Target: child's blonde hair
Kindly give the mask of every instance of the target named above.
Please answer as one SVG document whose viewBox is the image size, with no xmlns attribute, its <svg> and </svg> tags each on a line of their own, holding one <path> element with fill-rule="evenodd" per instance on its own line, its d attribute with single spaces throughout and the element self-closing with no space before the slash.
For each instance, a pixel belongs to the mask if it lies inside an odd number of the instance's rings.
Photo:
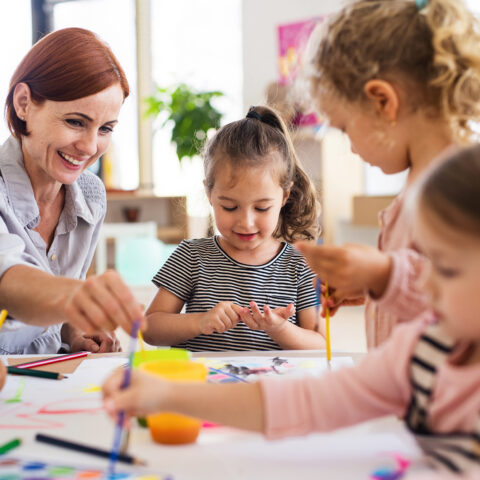
<svg viewBox="0 0 480 480">
<path fill-rule="evenodd" d="M 461 141 L 470 141 L 479 134 L 472 130 L 471 122 L 480 120 L 480 27 L 478 21 L 461 0 L 430 0 L 424 8 L 418 8 L 416 2 L 407 0 L 360 0 L 344 8 L 323 27 L 318 30 L 312 40 L 308 75 L 313 96 L 317 96 L 320 89 L 327 89 L 350 101 L 361 101 L 365 99 L 364 86 L 370 79 L 384 79 L 391 82 L 399 82 L 407 87 L 410 106 L 413 110 L 420 107 L 435 115 L 440 115 L 450 123 L 454 136 Z"/>
<path fill-rule="evenodd" d="M 423 179 L 419 186 L 419 204 L 421 208 L 425 208 L 432 213 L 445 224 L 456 230 L 467 234 L 480 235 L 480 145 L 476 145 L 465 149 L 450 156 Z"/>
<path fill-rule="evenodd" d="M 234 173 L 248 167 L 269 166 L 278 176 L 280 186 L 286 192 L 291 186 L 289 198 L 281 210 L 279 222 L 273 236 L 290 242 L 300 239 L 315 239 L 318 235 L 319 229 L 318 224 L 317 201 L 315 189 L 303 168 L 296 154 L 287 129 L 279 114 L 271 108 L 263 106 L 251 107 L 246 118 L 224 125 L 204 147 L 204 156 L 205 186 L 208 193 L 214 186 L 216 173 L 220 165 L 230 164 Z"/>
</svg>

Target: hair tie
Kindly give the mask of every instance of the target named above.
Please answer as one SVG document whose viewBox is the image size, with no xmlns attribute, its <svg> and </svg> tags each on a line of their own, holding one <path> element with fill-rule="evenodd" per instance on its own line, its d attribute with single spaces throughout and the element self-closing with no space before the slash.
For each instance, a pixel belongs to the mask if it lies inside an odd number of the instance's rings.
<svg viewBox="0 0 480 480">
<path fill-rule="evenodd" d="M 261 115 L 254 110 L 255 107 L 250 107 L 250 108 L 246 116 L 246 118 L 252 118 L 262 121 L 262 119 Z"/>
<path fill-rule="evenodd" d="M 419 11 L 426 7 L 428 4 L 428 0 L 415 0 L 415 2 L 416 6 Z"/>
</svg>

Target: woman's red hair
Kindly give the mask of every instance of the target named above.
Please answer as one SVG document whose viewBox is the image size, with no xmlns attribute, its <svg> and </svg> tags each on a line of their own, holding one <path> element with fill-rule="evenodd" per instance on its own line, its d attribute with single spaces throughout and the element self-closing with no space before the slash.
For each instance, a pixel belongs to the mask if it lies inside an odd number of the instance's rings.
<svg viewBox="0 0 480 480">
<path fill-rule="evenodd" d="M 79 28 L 66 28 L 51 33 L 39 40 L 29 51 L 18 66 L 11 79 L 9 91 L 6 101 L 5 108 L 8 127 L 13 135 L 18 138 L 22 135 L 28 135 L 25 122 L 18 117 L 13 106 L 13 95 L 16 85 L 20 83 L 26 83 L 30 88 L 32 100 L 40 104 L 45 100 L 56 101 L 69 101 L 92 95 L 118 83 L 122 89 L 125 99 L 129 94 L 129 85 L 123 70 L 110 48 L 91 31 Z"/>
</svg>

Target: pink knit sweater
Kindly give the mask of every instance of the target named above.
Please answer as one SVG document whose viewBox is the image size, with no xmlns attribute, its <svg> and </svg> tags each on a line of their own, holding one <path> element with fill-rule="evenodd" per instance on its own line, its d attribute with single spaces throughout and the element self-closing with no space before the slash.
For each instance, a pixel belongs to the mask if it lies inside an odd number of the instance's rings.
<svg viewBox="0 0 480 480">
<path fill-rule="evenodd" d="M 287 378 L 267 377 L 261 381 L 265 411 L 265 435 L 271 439 L 287 436 L 302 435 L 317 431 L 328 431 L 362 422 L 371 419 L 392 414 L 401 417 L 405 415 L 411 396 L 411 388 L 409 382 L 409 368 L 410 356 L 416 345 L 418 339 L 429 320 L 425 317 L 419 320 L 398 326 L 389 340 L 371 352 L 358 364 L 353 367 L 327 373 L 320 377 Z M 438 371 L 431 406 L 430 426 L 434 432 L 472 432 L 480 411 L 480 364 L 460 366 L 454 364 L 455 357 L 464 348 L 458 347 L 450 356 L 451 361 L 443 365 Z"/>
<path fill-rule="evenodd" d="M 375 299 L 368 297 L 366 303 L 366 332 L 368 349 L 377 346 L 384 342 L 390 335 L 394 326 L 399 323 L 412 320 L 429 308 L 427 299 L 418 282 L 420 276 L 427 265 L 428 260 L 417 252 L 414 241 L 413 222 L 414 217 L 413 206 L 408 198 L 411 189 L 407 186 L 386 209 L 379 213 L 380 227 L 378 247 L 381 251 L 388 253 L 392 259 L 392 269 L 386 290 L 381 298 Z M 453 145 L 446 149 L 432 161 L 425 173 L 430 169 L 442 162 L 458 150 L 459 146 Z"/>
<path fill-rule="evenodd" d="M 388 253 L 392 259 L 392 272 L 386 290 L 381 298 L 377 299 L 367 298 L 365 311 L 367 343 L 368 349 L 377 346 L 384 342 L 390 335 L 394 326 L 398 323 L 408 321 L 416 317 L 428 308 L 428 303 L 425 294 L 419 289 L 418 280 L 428 261 L 416 251 L 413 240 L 413 232 L 412 223 L 413 215 L 405 201 L 409 190 L 405 190 L 394 200 L 392 204 L 380 213 L 381 230 L 378 241 L 378 248 L 382 251 Z"/>
</svg>

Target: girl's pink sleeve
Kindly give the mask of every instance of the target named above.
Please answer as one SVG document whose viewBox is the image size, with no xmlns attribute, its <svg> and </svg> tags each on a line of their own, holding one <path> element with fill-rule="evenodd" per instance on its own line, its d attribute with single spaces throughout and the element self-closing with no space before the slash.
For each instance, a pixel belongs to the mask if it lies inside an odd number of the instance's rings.
<svg viewBox="0 0 480 480">
<path fill-rule="evenodd" d="M 429 307 L 428 300 L 423 290 L 419 289 L 419 278 L 425 273 L 425 269 L 428 268 L 428 260 L 414 249 L 405 248 L 399 250 L 388 252 L 392 259 L 392 268 L 390 278 L 386 289 L 382 297 L 378 299 L 371 299 L 372 303 L 378 306 L 382 311 L 387 312 L 395 316 L 401 321 L 409 321 L 415 318 Z"/>
<path fill-rule="evenodd" d="M 392 414 L 403 417 L 409 402 L 410 390 L 408 378 L 408 369 L 409 359 L 417 339 L 426 324 L 422 320 L 398 326 L 389 340 L 377 349 L 372 351 L 357 365 L 324 374 L 320 377 L 307 376 L 299 378 L 265 377 L 261 382 L 265 414 L 265 435 L 270 439 L 288 436 L 304 435 L 314 431 L 329 431 L 337 428 L 349 426 L 366 420 Z"/>
</svg>

